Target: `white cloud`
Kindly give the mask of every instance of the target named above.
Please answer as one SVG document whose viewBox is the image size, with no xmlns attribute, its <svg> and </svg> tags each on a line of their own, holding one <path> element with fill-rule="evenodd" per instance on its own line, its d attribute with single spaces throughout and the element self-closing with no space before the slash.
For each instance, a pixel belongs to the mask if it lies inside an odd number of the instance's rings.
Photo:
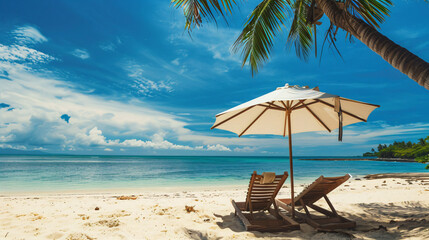
<svg viewBox="0 0 429 240">
<path fill-rule="evenodd" d="M 33 61 L 46 59 L 50 59 L 50 56 L 32 49 L 28 49 L 33 55 L 13 54 L 15 49 L 4 46 L 0 50 L 0 54 L 6 61 L 0 62 L 0 72 L 7 72 L 8 79 L 0 78 L 1 91 L 0 92 L 0 100 L 14 109 L 8 112 L 9 108 L 0 108 L 0 148 L 29 149 L 43 149 L 49 151 L 84 151 L 91 148 L 107 151 L 111 150 L 133 148 L 175 150 L 212 150 L 225 151 L 226 147 L 218 146 L 206 146 L 202 148 L 173 143 L 165 138 L 177 139 L 178 136 L 193 133 L 185 127 L 187 123 L 179 120 L 176 116 L 151 109 L 142 102 L 136 99 L 125 102 L 112 101 L 104 98 L 79 92 L 69 83 L 56 79 L 54 74 L 39 68 L 35 72 L 30 66 L 14 60 L 32 59 Z M 60 118 L 64 113 L 74 118 L 68 124 Z M 28 57 L 35 55 L 47 57 Z"/>
<path fill-rule="evenodd" d="M 105 148 L 104 151 L 111 152 L 114 150 L 110 148 Z"/>
<path fill-rule="evenodd" d="M 155 92 L 173 92 L 173 83 L 168 79 L 160 81 L 156 81 L 149 79 L 145 76 L 145 72 L 142 65 L 137 64 L 131 61 L 124 65 L 124 69 L 128 74 L 128 76 L 134 80 L 133 84 L 131 86 L 137 90 L 137 92 L 143 95 L 150 95 Z"/>
<path fill-rule="evenodd" d="M 59 146 L 63 149 L 73 148 L 78 150 L 81 146 L 104 145 L 107 140 L 102 134 L 101 130 L 107 131 L 109 135 L 114 135 L 122 137 L 137 136 L 144 139 L 160 131 L 166 132 L 172 136 L 190 131 L 183 127 L 187 124 L 177 120 L 174 116 L 150 109 L 138 100 L 123 103 L 114 101 L 110 101 L 100 97 L 83 94 L 73 90 L 73 86 L 53 78 L 48 73 L 37 74 L 21 64 L 2 62 L 0 66 L 0 71 L 7 71 L 10 80 L 0 79 L 0 84 L 4 91 L 0 91 L 0 99 L 15 109 L 8 112 L 6 108 L 0 109 L 0 134 L 3 143 L 16 142 L 21 142 L 31 146 Z M 59 118 L 64 113 L 73 116 L 73 121 L 68 124 Z"/>
<path fill-rule="evenodd" d="M 72 51 L 71 54 L 76 57 L 80 58 L 84 60 L 90 58 L 90 55 L 88 51 L 84 49 L 76 49 Z"/>
<path fill-rule="evenodd" d="M 55 58 L 39 51 L 29 48 L 25 46 L 14 45 L 8 46 L 1 44 L 0 45 L 0 60 L 11 62 L 17 62 L 36 63 L 40 63 L 47 62 L 53 60 L 55 60 Z"/>
<path fill-rule="evenodd" d="M 42 147 L 36 147 L 32 150 L 42 151 L 47 150 L 46 148 Z"/>
<path fill-rule="evenodd" d="M 106 141 L 106 138 L 102 135 L 102 131 L 100 130 L 96 127 L 94 127 L 89 131 L 88 138 L 90 144 L 101 145 L 105 145 Z"/>
<path fill-rule="evenodd" d="M 25 45 L 28 44 L 33 44 L 47 42 L 48 40 L 46 37 L 41 34 L 39 30 L 31 26 L 22 26 L 24 27 L 19 27 L 13 31 L 11 32 L 14 36 L 17 43 Z"/>
<path fill-rule="evenodd" d="M 4 149 L 8 149 L 23 150 L 27 150 L 27 147 L 20 145 L 16 145 L 4 144 L 0 144 L 0 148 Z"/>
<path fill-rule="evenodd" d="M 145 95 L 149 95 L 153 92 L 156 91 L 160 92 L 158 91 L 172 92 L 173 90 L 172 86 L 169 82 L 165 81 L 156 82 L 148 79 L 144 77 L 140 77 L 136 79 L 135 78 L 133 86 L 140 94 Z"/>
<path fill-rule="evenodd" d="M 242 153 L 250 152 L 254 152 L 258 149 L 256 147 L 252 147 L 246 146 L 241 148 L 239 147 L 234 148 L 234 152 L 244 152 Z"/>
<path fill-rule="evenodd" d="M 133 139 L 129 139 L 131 140 L 126 140 L 122 143 L 118 143 L 118 146 L 127 147 L 139 147 L 146 148 L 161 149 L 165 149 L 186 150 L 194 150 L 194 148 L 190 146 L 174 144 L 168 141 L 163 139 L 161 140 L 154 140 L 150 141 L 150 140 L 145 141 Z"/>
<path fill-rule="evenodd" d="M 231 149 L 225 146 L 220 144 L 203 146 L 198 146 L 194 147 L 190 146 L 171 143 L 171 142 L 164 139 L 164 134 L 160 133 L 156 133 L 150 137 L 150 140 L 127 139 L 122 141 L 118 139 L 108 140 L 97 127 L 92 128 L 87 135 L 87 141 L 82 141 L 89 146 L 102 146 L 117 147 L 121 147 L 121 151 L 125 148 L 141 148 L 145 149 L 178 150 L 186 150 L 209 151 L 231 151 Z"/>
<path fill-rule="evenodd" d="M 220 144 L 215 144 L 217 145 L 207 145 L 207 150 L 210 151 L 231 151 L 231 149 L 225 146 Z"/>
</svg>

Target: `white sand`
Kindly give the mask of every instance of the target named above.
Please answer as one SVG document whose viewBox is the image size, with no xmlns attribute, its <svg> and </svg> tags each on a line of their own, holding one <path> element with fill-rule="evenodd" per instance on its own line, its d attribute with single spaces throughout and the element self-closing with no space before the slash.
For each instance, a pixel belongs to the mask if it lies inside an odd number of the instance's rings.
<svg viewBox="0 0 429 240">
<path fill-rule="evenodd" d="M 408 181 L 404 179 L 378 179 L 376 180 L 351 180 L 344 184 L 329 195 L 332 203 L 343 216 L 356 221 L 358 225 L 355 230 L 333 233 L 317 232 L 306 224 L 301 224 L 301 230 L 283 233 L 270 233 L 246 232 L 234 213 L 229 199 L 244 200 L 247 186 L 233 187 L 223 187 L 219 190 L 186 189 L 186 191 L 175 189 L 156 191 L 139 190 L 115 191 L 117 193 L 86 193 L 72 194 L 68 193 L 22 194 L 3 194 L 0 198 L 0 239 L 249 239 L 253 238 L 264 239 L 348 239 L 352 236 L 363 239 L 429 239 L 429 182 L 418 180 Z M 136 194 L 138 200 L 118 200 L 113 196 Z M 289 188 L 283 188 L 279 197 L 288 197 Z M 186 213 L 185 205 L 194 207 L 196 212 Z M 296 191 L 299 192 L 303 186 L 299 186 Z"/>
</svg>

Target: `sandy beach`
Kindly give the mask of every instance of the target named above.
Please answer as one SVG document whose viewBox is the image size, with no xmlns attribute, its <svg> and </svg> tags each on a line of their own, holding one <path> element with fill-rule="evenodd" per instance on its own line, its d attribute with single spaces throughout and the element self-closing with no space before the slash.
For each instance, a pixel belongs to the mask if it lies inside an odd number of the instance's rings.
<svg viewBox="0 0 429 240">
<path fill-rule="evenodd" d="M 245 200 L 246 186 L 211 187 L 206 189 L 190 188 L 180 189 L 176 188 L 164 189 L 139 189 L 122 191 L 116 190 L 111 192 L 47 193 L 38 194 L 32 193 L 19 193 L 2 194 L 0 198 L 0 239 L 7 239 L 247 239 L 251 238 L 268 239 L 429 239 L 429 181 L 424 179 L 384 178 L 375 180 L 355 179 L 350 180 L 330 194 L 330 199 L 342 215 L 357 222 L 357 228 L 353 230 L 342 230 L 335 232 L 317 232 L 306 224 L 301 224 L 301 230 L 282 233 L 270 233 L 246 232 L 240 222 L 234 215 L 230 200 L 234 199 L 240 201 Z M 284 186 L 278 197 L 288 197 L 289 188 Z M 298 193 L 305 185 L 300 185 L 297 189 Z M 188 213 L 185 206 L 192 207 Z M 120 196 L 126 196 L 121 200 Z"/>
</svg>

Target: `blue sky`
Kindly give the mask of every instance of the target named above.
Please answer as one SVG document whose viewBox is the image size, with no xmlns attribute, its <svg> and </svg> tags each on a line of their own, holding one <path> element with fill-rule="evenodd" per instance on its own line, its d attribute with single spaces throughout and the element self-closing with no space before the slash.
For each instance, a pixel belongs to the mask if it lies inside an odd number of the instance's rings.
<svg viewBox="0 0 429 240">
<path fill-rule="evenodd" d="M 270 60 L 253 79 L 248 67 L 241 68 L 240 55 L 231 53 L 230 48 L 240 32 L 245 18 L 258 1 L 250 1 L 238 8 L 228 24 L 204 24 L 203 28 L 193 30 L 191 39 L 184 29 L 184 20 L 181 10 L 173 9 L 168 1 L 3 1 L 0 6 L 0 149 L 37 150 L 52 153 L 79 154 L 241 155 L 288 155 L 287 140 L 276 136 L 251 136 L 239 138 L 234 134 L 220 130 L 210 130 L 215 114 L 271 91 L 285 84 L 319 86 L 322 91 L 353 99 L 382 105 L 370 115 L 368 123 L 361 123 L 345 127 L 343 142 L 338 143 L 336 133 L 303 133 L 294 135 L 294 155 L 358 155 L 382 143 L 389 143 L 395 140 L 412 140 L 429 135 L 429 110 L 427 103 L 429 92 L 389 65 L 360 42 L 350 43 L 344 40 L 344 33 L 339 33 L 337 45 L 343 55 L 343 60 L 329 48 L 325 49 L 322 60 L 313 58 L 306 62 L 298 59 L 292 51 L 287 50 L 284 35 L 279 36 Z M 398 1 L 380 31 L 396 42 L 424 59 L 429 61 L 429 31 L 427 16 L 429 4 L 422 1 Z M 326 18 L 321 28 L 327 27 Z"/>
</svg>

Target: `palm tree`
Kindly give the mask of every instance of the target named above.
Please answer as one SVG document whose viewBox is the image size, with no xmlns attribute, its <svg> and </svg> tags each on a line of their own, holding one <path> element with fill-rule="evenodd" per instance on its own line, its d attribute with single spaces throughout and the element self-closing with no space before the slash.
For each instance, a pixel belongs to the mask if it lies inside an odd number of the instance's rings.
<svg viewBox="0 0 429 240">
<path fill-rule="evenodd" d="M 314 45 L 315 52 L 317 57 L 317 28 L 323 15 L 327 16 L 330 24 L 325 34 L 323 43 L 327 42 L 336 49 L 335 44 L 338 28 L 346 31 L 347 37 L 358 39 L 394 67 L 427 89 L 429 89 L 429 63 L 425 61 L 380 33 L 377 29 L 389 13 L 389 8 L 392 4 L 391 0 L 262 0 L 251 13 L 241 33 L 234 44 L 233 49 L 242 53 L 242 61 L 243 67 L 248 61 L 253 74 L 257 72 L 268 59 L 276 36 L 285 27 L 287 21 L 292 19 L 287 42 L 294 47 L 298 56 L 304 59 L 308 58 Z M 183 8 L 186 22 L 184 27 L 190 32 L 195 26 L 201 26 L 203 20 L 216 22 L 216 17 L 220 15 L 226 20 L 226 16 L 232 13 L 233 7 L 238 5 L 239 1 L 233 0 L 172 0 L 173 7 Z"/>
</svg>

